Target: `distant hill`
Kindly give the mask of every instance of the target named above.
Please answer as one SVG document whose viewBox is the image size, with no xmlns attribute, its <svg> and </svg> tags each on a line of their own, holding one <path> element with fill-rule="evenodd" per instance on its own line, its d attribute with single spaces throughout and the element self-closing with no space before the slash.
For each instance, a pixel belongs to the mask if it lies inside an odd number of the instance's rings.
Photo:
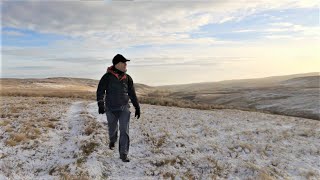
<svg viewBox="0 0 320 180">
<path fill-rule="evenodd" d="M 142 103 L 155 104 L 160 105 L 186 107 L 209 107 L 233 108 L 237 109 L 265 111 L 272 113 L 316 119 L 320 119 L 320 114 L 319 110 L 320 104 L 319 100 L 320 96 L 320 74 L 318 73 L 310 73 L 252 79 L 231 80 L 216 82 L 199 83 L 180 85 L 160 86 L 154 87 L 142 84 L 135 83 L 136 92 Z M 1 95 L 8 96 L 34 96 L 78 98 L 89 99 L 94 100 L 97 86 L 99 81 L 97 80 L 78 78 L 54 77 L 55 78 L 35 79 L 22 79 L 6 78 L 0 79 L 1 87 Z"/>
<path fill-rule="evenodd" d="M 191 101 L 195 103 L 214 105 L 221 105 L 226 107 L 230 107 L 242 109 L 249 109 L 260 110 L 280 114 L 303 117 L 315 119 L 320 119 L 320 73 L 316 72 L 317 73 L 310 73 L 271 77 L 252 79 L 231 80 L 216 82 L 200 83 L 180 85 L 161 86 L 157 87 L 158 93 L 159 96 L 176 99 Z M 155 97 L 157 93 L 153 93 Z"/>
<path fill-rule="evenodd" d="M 283 81 L 280 82 L 281 85 L 295 87 L 315 87 L 319 88 L 320 86 L 320 80 L 319 76 L 310 76 L 306 77 L 302 77 L 294 78 Z"/>
<path fill-rule="evenodd" d="M 5 78 L 0 79 L 1 87 L 2 85 L 3 90 L 8 89 L 34 89 L 55 90 L 67 90 L 95 92 L 97 88 L 99 81 L 100 80 L 98 80 L 79 78 L 57 77 L 54 77 L 50 78 L 38 79 L 34 78 L 28 79 Z M 139 84 L 135 83 L 135 87 L 137 92 L 137 94 L 143 94 L 148 90 L 153 88 L 151 87 L 143 84 Z"/>
<path fill-rule="evenodd" d="M 172 91 L 182 91 L 186 92 L 186 91 L 190 92 L 194 91 L 198 92 L 199 91 L 212 91 L 210 90 L 215 89 L 238 88 L 260 87 L 276 86 L 274 85 L 280 85 L 281 82 L 296 78 L 309 77 L 311 76 L 318 77 L 320 74 L 319 72 L 311 72 L 313 73 L 308 73 L 289 75 L 280 76 L 276 76 L 261 78 L 250 79 L 228 80 L 216 82 L 210 82 L 196 83 L 179 85 L 175 85 L 157 86 L 158 89 L 164 89 Z"/>
</svg>

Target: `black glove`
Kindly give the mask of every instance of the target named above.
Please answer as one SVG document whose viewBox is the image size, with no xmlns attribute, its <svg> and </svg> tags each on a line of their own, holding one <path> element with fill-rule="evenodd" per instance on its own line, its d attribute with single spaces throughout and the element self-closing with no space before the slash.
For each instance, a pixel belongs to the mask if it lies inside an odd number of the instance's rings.
<svg viewBox="0 0 320 180">
<path fill-rule="evenodd" d="M 136 116 L 138 120 L 140 117 L 140 108 L 136 108 L 135 114 L 135 118 Z"/>
<path fill-rule="evenodd" d="M 99 114 L 104 114 L 105 112 L 104 102 L 103 101 L 99 101 L 98 104 L 99 110 Z"/>
</svg>

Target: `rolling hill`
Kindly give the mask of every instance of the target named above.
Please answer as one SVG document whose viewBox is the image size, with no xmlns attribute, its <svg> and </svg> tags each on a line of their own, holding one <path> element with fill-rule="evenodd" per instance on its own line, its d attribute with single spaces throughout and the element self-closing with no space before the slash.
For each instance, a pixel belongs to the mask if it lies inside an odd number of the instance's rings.
<svg viewBox="0 0 320 180">
<path fill-rule="evenodd" d="M 171 103 L 163 102 L 164 99 L 176 102 L 182 101 L 179 106 L 184 107 L 184 103 L 194 103 L 195 107 L 203 105 L 212 105 L 219 106 L 223 108 L 261 111 L 273 113 L 315 119 L 320 119 L 320 114 L 319 110 L 320 104 L 319 100 L 320 80 L 320 76 L 318 72 L 310 73 L 252 79 L 231 80 L 216 82 L 198 83 L 192 84 L 161 86 L 150 86 L 136 83 L 135 86 L 138 96 L 142 99 L 142 103 L 150 103 L 150 99 L 158 102 L 153 104 L 167 105 Z M 1 87 L 1 94 L 5 96 L 34 96 L 57 97 L 66 97 L 90 99 L 95 99 L 95 92 L 99 81 L 90 79 L 77 78 L 55 77 L 56 78 L 36 79 L 16 79 L 10 78 L 0 79 Z"/>
</svg>

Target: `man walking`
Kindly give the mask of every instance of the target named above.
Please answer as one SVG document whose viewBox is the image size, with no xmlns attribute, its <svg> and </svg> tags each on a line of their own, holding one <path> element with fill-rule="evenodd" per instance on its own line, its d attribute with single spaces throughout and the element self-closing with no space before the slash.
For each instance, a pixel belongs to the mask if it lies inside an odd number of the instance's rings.
<svg viewBox="0 0 320 180">
<path fill-rule="evenodd" d="M 106 112 L 107 119 L 108 123 L 109 137 L 110 142 L 108 147 L 113 150 L 118 137 L 118 122 L 119 120 L 120 137 L 119 144 L 119 148 L 120 158 L 124 162 L 128 162 L 130 161 L 127 156 L 129 151 L 129 146 L 130 142 L 129 135 L 129 127 L 130 113 L 129 97 L 135 109 L 135 116 L 138 120 L 140 116 L 140 108 L 137 97 L 136 95 L 132 78 L 126 73 L 127 69 L 127 61 L 130 61 L 118 53 L 112 60 L 113 65 L 107 69 L 107 73 L 103 75 L 99 83 L 97 90 L 97 98 L 99 110 L 99 114 L 103 114 Z"/>
</svg>

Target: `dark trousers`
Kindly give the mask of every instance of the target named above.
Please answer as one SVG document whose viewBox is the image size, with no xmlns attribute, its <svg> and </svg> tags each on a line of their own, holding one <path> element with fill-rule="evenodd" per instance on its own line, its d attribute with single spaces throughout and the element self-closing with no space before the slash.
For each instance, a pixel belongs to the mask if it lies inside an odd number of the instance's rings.
<svg viewBox="0 0 320 180">
<path fill-rule="evenodd" d="M 130 111 L 127 107 L 122 110 L 118 111 L 107 111 L 106 113 L 107 117 L 108 125 L 109 136 L 110 142 L 116 142 L 118 137 L 118 120 L 119 122 L 120 135 L 119 146 L 119 153 L 122 154 L 128 154 L 129 150 L 130 141 L 129 134 L 129 128 L 130 116 L 131 112 Z"/>
</svg>

